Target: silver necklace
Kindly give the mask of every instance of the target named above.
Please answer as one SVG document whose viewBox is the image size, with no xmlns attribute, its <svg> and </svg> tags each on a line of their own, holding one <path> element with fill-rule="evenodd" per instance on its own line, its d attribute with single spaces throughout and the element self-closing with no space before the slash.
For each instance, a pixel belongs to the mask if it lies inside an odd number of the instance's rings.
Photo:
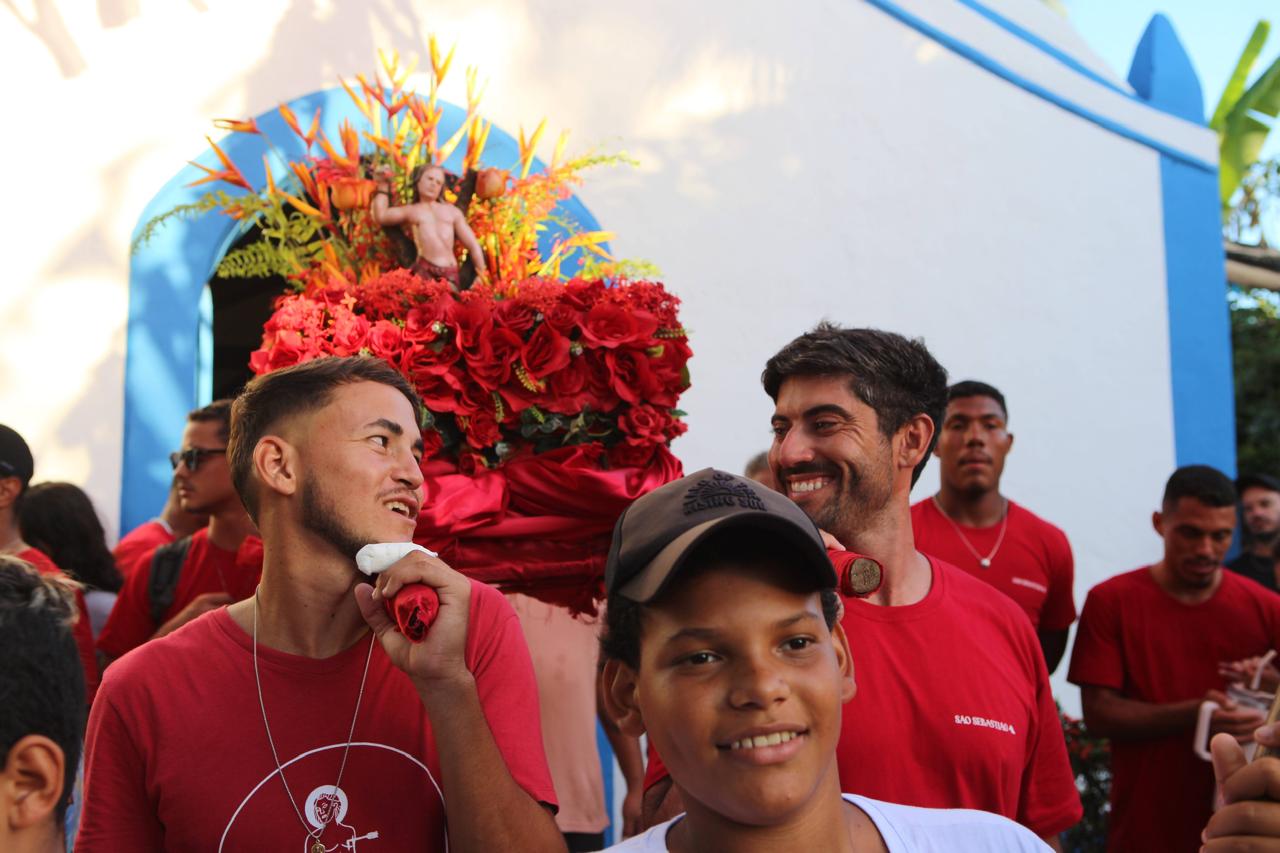
<svg viewBox="0 0 1280 853">
<path fill-rule="evenodd" d="M 299 808 L 287 782 L 272 735 L 267 716 L 260 677 L 258 659 L 258 595 L 255 589 L 253 613 L 253 660 L 255 680 L 261 713 L 269 744 L 277 770 L 291 805 L 308 836 L 313 842 L 310 846 L 310 853 L 325 853 L 325 847 L 321 839 L 324 830 L 333 818 L 333 814 L 322 821 L 320 828 L 312 829 Z M 364 691 L 374 643 L 377 637 L 371 633 L 370 643 L 349 732 L 340 767 L 331 795 L 336 797 L 345 768 Z"/>
<path fill-rule="evenodd" d="M 1001 520 L 1001 526 L 994 547 L 984 558 L 972 545 L 959 526 L 946 512 L 935 497 L 930 498 L 938 512 L 946 519 L 966 548 L 978 561 L 980 566 L 985 569 L 990 567 L 993 560 L 1003 543 L 1007 529 L 1009 502 L 1005 498 Z"/>
</svg>

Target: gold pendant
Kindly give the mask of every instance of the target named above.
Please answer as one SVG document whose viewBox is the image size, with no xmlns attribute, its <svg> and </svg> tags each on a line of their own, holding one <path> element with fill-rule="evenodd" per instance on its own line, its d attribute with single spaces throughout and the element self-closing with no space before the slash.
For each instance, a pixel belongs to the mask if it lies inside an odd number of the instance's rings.
<svg viewBox="0 0 1280 853">
<path fill-rule="evenodd" d="M 322 841 L 318 839 L 311 845 L 310 853 L 326 853 L 326 848 Z"/>
</svg>

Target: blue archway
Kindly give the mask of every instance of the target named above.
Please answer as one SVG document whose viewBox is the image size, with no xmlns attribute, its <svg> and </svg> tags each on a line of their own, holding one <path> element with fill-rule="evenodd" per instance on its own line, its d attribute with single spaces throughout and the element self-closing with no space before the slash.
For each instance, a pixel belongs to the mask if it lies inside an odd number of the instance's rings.
<svg viewBox="0 0 1280 853">
<path fill-rule="evenodd" d="M 129 530 L 154 515 L 164 503 L 170 478 L 166 454 L 179 446 L 186 413 L 207 400 L 202 375 L 211 369 L 211 344 L 207 337 L 209 307 L 202 303 L 206 285 L 218 263 L 245 226 L 221 214 L 213 212 L 165 222 L 131 260 L 124 393 L 124 430 L 120 530 Z M 303 159 L 305 146 L 288 127 L 276 110 L 255 117 L 264 137 L 233 133 L 219 144 L 254 187 L 265 186 L 264 155 L 270 159 L 273 178 L 281 180 L 288 165 L 272 152 L 267 139 L 285 159 Z M 369 129 L 369 123 L 340 86 L 301 96 L 287 105 L 305 122 L 320 108 L 322 130 L 336 141 L 340 124 L 347 119 L 359 130 Z M 134 237 L 155 217 L 178 206 L 195 203 L 210 186 L 188 186 L 205 174 L 190 164 L 176 173 L 148 203 L 135 226 Z M 519 161 L 519 145 L 510 134 L 493 127 L 482 158 L 485 165 L 512 169 Z M 600 226 L 576 195 L 558 205 L 557 216 L 585 230 L 597 230 Z M 440 101 L 443 113 L 439 126 L 440 138 L 448 138 L 464 123 L 465 109 Z M 452 171 L 460 171 L 463 152 L 461 145 L 444 164 Z M 212 151 L 207 149 L 196 161 L 213 168 L 220 168 Z M 562 231 L 550 229 L 542 237 L 544 254 Z M 533 169 L 541 169 L 545 164 L 535 159 Z"/>
</svg>

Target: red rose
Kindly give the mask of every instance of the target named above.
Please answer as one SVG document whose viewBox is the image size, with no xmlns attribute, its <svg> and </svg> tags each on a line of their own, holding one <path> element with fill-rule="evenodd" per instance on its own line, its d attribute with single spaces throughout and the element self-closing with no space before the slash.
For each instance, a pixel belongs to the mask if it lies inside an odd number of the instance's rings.
<svg viewBox="0 0 1280 853">
<path fill-rule="evenodd" d="M 433 427 L 428 427 L 422 431 L 423 447 L 422 458 L 425 462 L 438 454 L 443 446 L 443 437 L 439 431 Z"/>
<path fill-rule="evenodd" d="M 407 347 L 402 353 L 400 360 L 400 366 L 403 373 L 418 381 L 420 375 L 442 375 L 448 372 L 461 356 L 455 344 L 439 341 L 426 344 L 420 344 Z"/>
<path fill-rule="evenodd" d="M 582 334 L 583 340 L 597 346 L 611 349 L 629 343 L 641 341 L 648 341 L 657 328 L 657 320 L 650 314 L 643 311 L 632 311 L 620 305 L 609 303 L 594 305 L 582 320 Z"/>
<path fill-rule="evenodd" d="M 390 361 L 395 360 L 405 345 L 401 328 L 389 320 L 379 320 L 371 326 L 368 336 L 368 345 L 373 354 Z"/>
<path fill-rule="evenodd" d="M 495 328 L 485 340 L 482 347 L 475 353 L 467 352 L 466 361 L 471 376 L 477 384 L 489 391 L 496 390 L 510 379 L 512 369 L 524 345 L 520 337 L 513 331 L 503 328 Z"/>
<path fill-rule="evenodd" d="M 583 311 L 587 310 L 602 300 L 607 290 L 603 282 L 598 280 L 573 279 L 564 285 L 563 299 L 570 307 Z"/>
<path fill-rule="evenodd" d="M 659 354 L 650 359 L 649 363 L 657 382 L 658 388 L 650 398 L 654 403 L 669 408 L 674 408 L 680 393 L 690 386 L 687 363 L 692 354 L 686 340 L 680 339 L 662 340 L 657 346 L 661 349 Z"/>
<path fill-rule="evenodd" d="M 468 444 L 477 449 L 483 449 L 492 446 L 502 439 L 501 432 L 492 409 L 480 410 L 462 419 L 465 434 Z"/>
<path fill-rule="evenodd" d="M 583 316 L 581 311 L 563 302 L 558 302 L 544 313 L 544 322 L 563 334 L 568 335 L 580 325 Z"/>
<path fill-rule="evenodd" d="M 534 379 L 540 379 L 564 368 L 570 361 L 570 340 L 544 323 L 540 325 L 522 349 L 521 360 L 527 373 Z"/>
<path fill-rule="evenodd" d="M 583 354 L 582 358 L 587 368 L 587 380 L 588 390 L 592 399 L 592 408 L 598 411 L 610 411 L 619 404 L 620 399 L 613 386 L 611 369 L 604 359 L 600 357 L 595 353 L 589 351 Z"/>
<path fill-rule="evenodd" d="M 494 305 L 494 314 L 496 325 L 522 333 L 526 332 L 531 329 L 536 321 L 536 310 L 531 306 L 516 300 L 508 299 L 499 301 Z"/>
<path fill-rule="evenodd" d="M 474 476 L 478 473 L 483 472 L 488 468 L 486 461 L 482 455 L 468 451 L 460 451 L 458 457 L 457 465 L 459 473 L 469 476 Z"/>
<path fill-rule="evenodd" d="M 592 402 L 592 396 L 588 389 L 590 370 L 586 357 L 578 356 L 571 359 L 566 367 L 552 375 L 548 380 L 548 398 L 543 406 L 548 410 L 555 413 L 572 415 L 582 411 L 584 407 Z"/>
<path fill-rule="evenodd" d="M 633 406 L 618 417 L 618 427 L 627 437 L 626 442 L 632 444 L 649 444 L 662 443 L 665 439 L 665 431 L 670 415 L 647 404 L 641 404 Z"/>
<path fill-rule="evenodd" d="M 330 334 L 335 354 L 344 355 L 353 355 L 366 345 L 371 325 L 365 317 L 355 314 L 344 308 L 333 310 Z"/>
<path fill-rule="evenodd" d="M 446 322 L 456 330 L 456 343 L 459 349 L 465 351 L 478 347 L 483 338 L 491 331 L 493 322 L 491 305 L 481 299 L 464 302 L 453 302 L 446 311 Z"/>
<path fill-rule="evenodd" d="M 660 393 L 661 389 L 650 368 L 648 358 L 644 353 L 629 349 L 615 349 L 606 352 L 605 358 L 610 374 L 610 385 L 622 400 L 635 404 L 649 399 L 656 393 Z"/>
<path fill-rule="evenodd" d="M 443 303 L 435 302 L 428 302 L 413 307 L 406 313 L 404 335 L 406 339 L 416 342 L 430 342 L 438 338 L 440 333 L 435 330 L 435 323 L 443 321 L 444 309 Z"/>
<path fill-rule="evenodd" d="M 302 335 L 294 330 L 283 329 L 264 334 L 262 348 L 251 355 L 251 367 L 258 375 L 305 361 L 307 357 Z"/>
</svg>

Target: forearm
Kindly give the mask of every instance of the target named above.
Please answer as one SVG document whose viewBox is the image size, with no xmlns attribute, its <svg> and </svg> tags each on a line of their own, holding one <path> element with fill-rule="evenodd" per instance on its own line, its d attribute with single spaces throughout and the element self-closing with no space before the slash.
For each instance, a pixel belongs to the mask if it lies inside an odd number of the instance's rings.
<svg viewBox="0 0 1280 853">
<path fill-rule="evenodd" d="M 430 718 L 439 755 L 451 850 L 460 853 L 500 850 L 547 851 L 565 851 L 564 841 L 550 813 L 515 782 L 500 753 L 485 719 L 473 677 L 469 675 L 457 680 L 418 686 L 418 692 Z"/>
<path fill-rule="evenodd" d="M 374 221 L 381 225 L 385 225 L 384 218 L 390 207 L 390 190 L 384 187 L 378 187 L 375 191 L 371 206 L 371 215 Z"/>
<path fill-rule="evenodd" d="M 1195 727 L 1201 700 L 1195 699 L 1172 703 L 1151 703 L 1113 695 L 1085 700 L 1083 704 L 1084 719 L 1089 732 L 1094 735 L 1120 740 L 1137 740 L 1157 738 L 1189 731 Z"/>
</svg>

